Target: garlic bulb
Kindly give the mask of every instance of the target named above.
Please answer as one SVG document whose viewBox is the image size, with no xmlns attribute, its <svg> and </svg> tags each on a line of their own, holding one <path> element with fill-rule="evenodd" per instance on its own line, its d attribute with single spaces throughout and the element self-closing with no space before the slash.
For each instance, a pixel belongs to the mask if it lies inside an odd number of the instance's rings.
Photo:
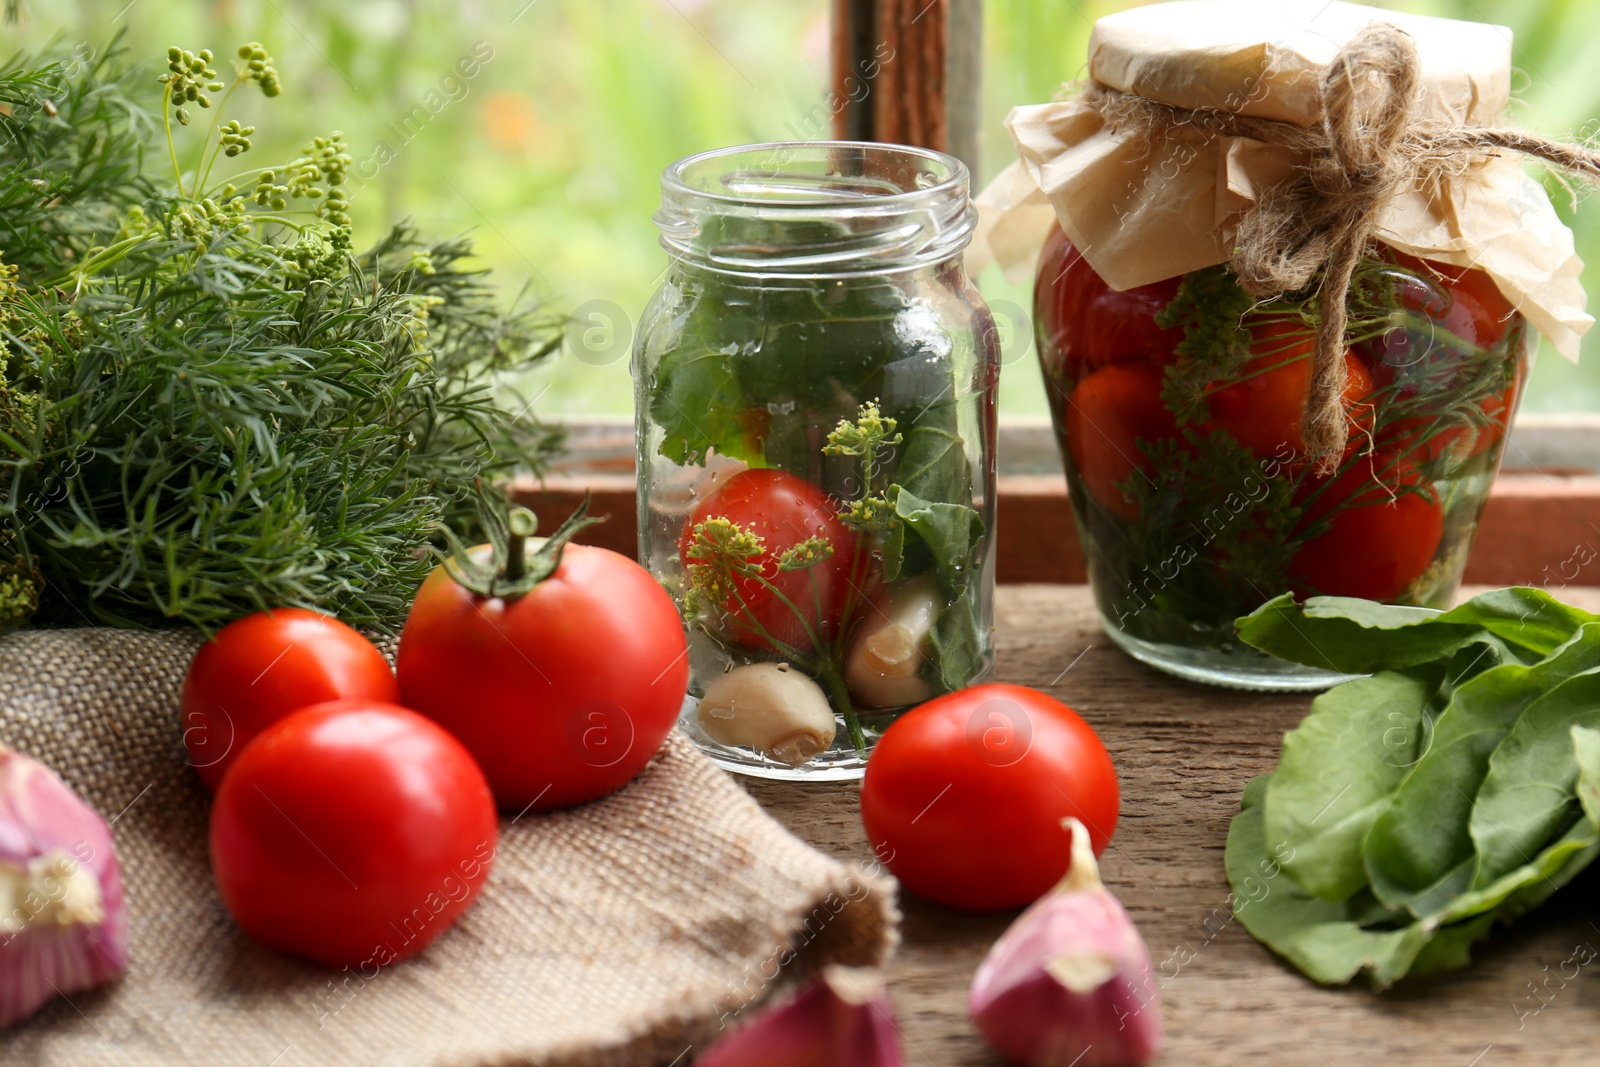
<svg viewBox="0 0 1600 1067">
<path fill-rule="evenodd" d="M 58 992 L 70 993 L 104 983 L 126 969 L 128 933 L 119 869 L 108 824 L 47 767 L 0 745 L 0 1028 L 29 1016 Z"/>
<path fill-rule="evenodd" d="M 852 698 L 865 708 L 888 708 L 920 703 L 932 696 L 932 686 L 920 675 L 926 663 L 931 632 L 942 607 L 930 574 L 912 581 L 897 592 L 888 607 L 887 615 L 874 616 L 876 621 L 865 626 L 853 642 L 846 657 L 845 680 Z"/>
<path fill-rule="evenodd" d="M 807 675 L 787 664 L 759 663 L 736 667 L 709 684 L 698 708 L 698 722 L 708 737 L 723 745 L 748 747 L 778 762 L 797 767 L 832 744 L 838 727 L 835 715 L 822 688 Z"/>
<path fill-rule="evenodd" d="M 694 1062 L 697 1067 L 903 1067 L 892 1005 L 876 972 L 833 965 L 793 996 L 774 1006 L 765 1008 L 746 1025 L 720 1040 Z"/>
<path fill-rule="evenodd" d="M 1136 1067 L 1157 1055 L 1163 1038 L 1160 1004 L 1146 946 L 1120 903 L 1101 883 L 1087 831 L 1078 819 L 1063 820 L 1072 833 L 1071 866 L 1060 884 L 1021 914 L 992 947 L 976 973 L 968 1005 L 975 1023 L 994 1048 L 1023 1067 Z"/>
</svg>

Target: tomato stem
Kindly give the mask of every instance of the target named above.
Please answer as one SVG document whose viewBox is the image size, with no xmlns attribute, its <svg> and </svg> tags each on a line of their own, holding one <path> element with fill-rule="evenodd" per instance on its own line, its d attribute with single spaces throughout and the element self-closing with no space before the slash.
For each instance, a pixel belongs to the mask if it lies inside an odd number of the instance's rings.
<svg viewBox="0 0 1600 1067">
<path fill-rule="evenodd" d="M 446 571 L 458 585 L 478 596 L 509 598 L 524 595 L 557 570 L 565 547 L 577 533 L 601 520 L 587 516 L 589 497 L 549 537 L 542 539 L 533 552 L 528 553 L 526 542 L 537 531 L 537 519 L 529 509 L 509 506 L 504 499 L 485 490 L 480 484 L 476 488 L 480 518 L 488 534 L 491 551 L 488 560 L 476 559 L 462 547 L 449 530 L 442 531 L 450 548 L 443 561 Z"/>
<path fill-rule="evenodd" d="M 525 508 L 517 508 L 512 510 L 508 516 L 508 533 L 505 559 L 502 572 L 505 578 L 511 581 L 517 581 L 525 575 L 527 570 L 526 553 L 526 540 L 536 534 L 537 523 L 533 513 Z"/>
</svg>

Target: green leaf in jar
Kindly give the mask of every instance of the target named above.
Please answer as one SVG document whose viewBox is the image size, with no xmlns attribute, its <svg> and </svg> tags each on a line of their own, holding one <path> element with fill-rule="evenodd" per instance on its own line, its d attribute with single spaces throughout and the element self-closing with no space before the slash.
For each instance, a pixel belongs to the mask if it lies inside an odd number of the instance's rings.
<svg viewBox="0 0 1600 1067">
<path fill-rule="evenodd" d="M 946 603 L 934 627 L 932 636 L 942 684 L 953 690 L 969 684 L 979 671 L 983 637 L 977 607 L 979 599 L 974 580 L 985 529 L 981 516 L 972 506 L 924 499 L 898 485 L 890 486 L 886 495 L 899 520 L 883 548 L 886 574 L 892 580 L 906 569 L 905 561 L 914 555 L 906 539 L 911 538 L 925 548 Z"/>
<path fill-rule="evenodd" d="M 956 402 L 952 398 L 927 408 L 907 423 L 911 428 L 907 433 L 893 481 L 906 491 L 927 500 L 964 504 L 971 501 L 971 469 L 965 442 L 958 431 Z"/>
<path fill-rule="evenodd" d="M 1164 328 L 1182 327 L 1185 337 L 1175 348 L 1175 359 L 1166 369 L 1162 398 L 1181 426 L 1202 423 L 1208 414 L 1206 391 L 1215 381 L 1235 376 L 1250 358 L 1252 338 L 1247 322 L 1258 310 L 1258 300 L 1243 290 L 1232 271 L 1223 265 L 1190 272 L 1185 275 L 1171 303 L 1155 316 L 1157 324 Z"/>
<path fill-rule="evenodd" d="M 641 364 L 647 364 L 650 352 L 661 351 L 652 379 L 640 378 L 638 404 L 648 407 L 650 418 L 664 433 L 658 449 L 663 456 L 678 464 L 704 463 L 710 450 L 755 466 L 761 463 L 761 443 L 749 416 L 741 416 L 748 406 L 735 369 L 740 347 L 735 337 L 720 337 L 705 319 L 713 314 L 715 301 L 700 285 L 688 282 L 663 287 L 646 319 L 659 325 L 640 338 Z"/>
<path fill-rule="evenodd" d="M 972 576 L 978 547 L 984 534 L 984 524 L 978 512 L 972 507 L 962 504 L 926 500 L 898 485 L 889 486 L 887 497 L 897 516 L 908 530 L 927 546 L 931 553 L 934 569 L 942 588 L 948 596 L 955 597 L 966 589 Z"/>
<path fill-rule="evenodd" d="M 980 670 L 983 639 L 973 587 L 969 584 L 956 599 L 947 603 L 931 634 L 939 670 L 941 684 L 947 689 L 953 691 L 971 684 Z"/>
<path fill-rule="evenodd" d="M 919 314 L 919 295 L 901 282 L 881 279 L 843 279 L 763 284 L 685 272 L 662 290 L 648 318 L 659 326 L 641 339 L 642 364 L 648 366 L 654 353 L 654 380 L 641 380 L 640 402 L 664 431 L 661 454 L 678 463 L 702 461 L 708 449 L 751 463 L 776 466 L 815 480 L 814 461 L 824 434 L 842 412 L 876 396 L 892 402 L 893 414 L 920 425 L 943 404 L 955 409 L 954 342 L 937 318 Z"/>
</svg>

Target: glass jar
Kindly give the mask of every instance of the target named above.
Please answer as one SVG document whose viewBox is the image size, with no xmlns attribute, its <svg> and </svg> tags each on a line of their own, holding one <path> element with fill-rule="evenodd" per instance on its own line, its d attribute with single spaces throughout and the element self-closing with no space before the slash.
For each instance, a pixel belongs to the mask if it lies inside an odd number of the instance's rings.
<svg viewBox="0 0 1600 1067">
<path fill-rule="evenodd" d="M 997 338 L 991 317 L 960 261 L 975 224 L 966 168 L 951 156 L 912 148 L 851 142 L 804 142 L 723 149 L 686 158 L 665 170 L 658 224 L 671 264 L 641 323 L 634 350 L 638 460 L 640 557 L 680 604 L 689 634 L 691 681 L 680 725 L 713 759 L 729 769 L 766 777 L 821 779 L 859 777 L 874 740 L 901 711 L 932 696 L 973 683 L 990 671 Z"/>
<path fill-rule="evenodd" d="M 1447 607 L 1457 590 L 1528 369 L 1525 323 L 1483 272 L 1425 262 L 1375 244 L 1358 270 L 1351 289 L 1345 393 L 1350 443 L 1332 473 L 1322 473 L 1306 454 L 1300 430 L 1310 379 L 1315 299 L 1289 296 L 1257 305 L 1223 265 L 1121 292 L 1109 288 L 1057 228 L 1040 255 L 1035 294 L 1037 344 L 1094 595 L 1108 636 L 1139 660 L 1183 677 L 1246 688 L 1307 689 L 1326 687 L 1344 676 L 1278 661 L 1237 642 L 1234 621 L 1285 591 Z"/>
</svg>

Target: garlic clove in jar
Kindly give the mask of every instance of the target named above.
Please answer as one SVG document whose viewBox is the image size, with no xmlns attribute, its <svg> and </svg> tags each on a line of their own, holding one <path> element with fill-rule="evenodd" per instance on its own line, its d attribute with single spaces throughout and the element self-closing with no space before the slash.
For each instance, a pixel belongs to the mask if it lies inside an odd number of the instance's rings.
<svg viewBox="0 0 1600 1067">
<path fill-rule="evenodd" d="M 786 1001 L 762 1010 L 744 1026 L 716 1043 L 695 1061 L 696 1067 L 900 1067 L 903 1063 L 892 1006 L 877 972 L 832 965 Z"/>
<path fill-rule="evenodd" d="M 875 614 L 861 629 L 848 652 L 845 665 L 845 681 L 852 698 L 862 707 L 889 708 L 921 703 L 932 695 L 932 686 L 923 676 L 932 631 L 942 606 L 932 575 L 925 575 L 911 581 L 894 593 L 884 614 Z"/>
<path fill-rule="evenodd" d="M 1071 866 L 1060 884 L 1021 914 L 991 949 L 977 971 L 969 997 L 970 1015 L 991 1046 L 1022 1067 L 1138 1067 L 1158 1054 L 1164 1037 L 1159 998 L 1146 946 L 1120 903 L 1101 883 L 1087 831 L 1078 819 L 1063 820 L 1072 833 Z"/>
<path fill-rule="evenodd" d="M 29 1016 L 59 992 L 65 994 L 100 985 L 126 970 L 128 931 L 119 868 L 107 823 L 46 766 L 0 745 L 0 1028 Z"/>
<path fill-rule="evenodd" d="M 832 745 L 837 729 L 834 713 L 822 688 L 808 676 L 787 664 L 761 663 L 736 667 L 709 684 L 698 708 L 698 724 L 710 739 L 725 745 L 749 748 L 781 763 L 796 767 Z"/>
</svg>

